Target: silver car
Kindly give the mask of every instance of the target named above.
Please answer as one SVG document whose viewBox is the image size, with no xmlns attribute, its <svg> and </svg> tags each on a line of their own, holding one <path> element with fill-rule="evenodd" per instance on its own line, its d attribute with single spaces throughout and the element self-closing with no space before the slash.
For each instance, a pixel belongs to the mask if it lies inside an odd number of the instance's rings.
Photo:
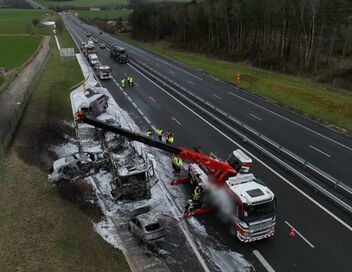
<svg viewBox="0 0 352 272">
<path fill-rule="evenodd" d="M 143 207 L 133 212 L 129 222 L 129 228 L 133 234 L 140 238 L 144 242 L 151 245 L 160 242 L 164 240 L 164 230 L 158 219 L 150 211 L 150 207 Z"/>
</svg>

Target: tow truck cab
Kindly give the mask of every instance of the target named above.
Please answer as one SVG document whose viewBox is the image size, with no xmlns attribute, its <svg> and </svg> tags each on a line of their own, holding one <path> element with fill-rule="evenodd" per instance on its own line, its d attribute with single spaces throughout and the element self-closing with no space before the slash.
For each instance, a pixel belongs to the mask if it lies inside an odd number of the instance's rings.
<svg viewBox="0 0 352 272">
<path fill-rule="evenodd" d="M 252 174 L 238 174 L 237 176 L 229 178 L 226 182 L 226 186 L 225 187 L 227 191 L 232 197 L 233 216 L 234 228 L 233 230 L 241 242 L 250 242 L 267 238 L 273 236 L 275 231 L 275 222 L 276 218 L 275 214 L 276 206 L 276 198 L 272 192 L 262 181 L 258 179 Z"/>
<path fill-rule="evenodd" d="M 250 242 L 267 238 L 274 235 L 275 227 L 275 218 L 276 200 L 274 195 L 266 185 L 252 174 L 248 172 L 253 161 L 242 151 L 238 149 L 231 153 L 228 161 L 238 172 L 236 176 L 228 177 L 224 183 L 219 184 L 203 165 L 194 163 L 189 165 L 189 176 L 192 184 L 197 185 L 202 187 L 206 196 L 207 201 L 212 205 L 216 207 L 222 219 L 226 222 L 230 222 L 232 230 L 241 242 Z"/>
</svg>

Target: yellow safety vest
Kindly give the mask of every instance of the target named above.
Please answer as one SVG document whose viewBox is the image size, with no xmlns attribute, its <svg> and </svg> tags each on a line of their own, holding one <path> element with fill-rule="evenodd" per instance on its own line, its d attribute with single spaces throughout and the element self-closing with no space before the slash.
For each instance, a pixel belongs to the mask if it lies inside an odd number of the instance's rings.
<svg viewBox="0 0 352 272">
<path fill-rule="evenodd" d="M 181 168 L 182 164 L 182 159 L 175 157 L 175 165 L 180 168 Z"/>
<path fill-rule="evenodd" d="M 172 136 L 168 138 L 167 140 L 171 145 L 174 141 L 174 136 L 173 138 Z"/>
<path fill-rule="evenodd" d="M 162 135 L 163 131 L 162 129 L 158 129 L 157 131 L 157 135 L 160 136 Z"/>
<path fill-rule="evenodd" d="M 200 194 L 196 193 L 194 193 L 193 196 L 193 200 L 196 201 L 200 199 Z"/>
</svg>

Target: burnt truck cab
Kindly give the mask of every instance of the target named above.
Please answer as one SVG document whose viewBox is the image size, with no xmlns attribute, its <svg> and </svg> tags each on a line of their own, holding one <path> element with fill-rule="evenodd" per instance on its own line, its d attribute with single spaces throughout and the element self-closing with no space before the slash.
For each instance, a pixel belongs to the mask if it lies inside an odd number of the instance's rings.
<svg viewBox="0 0 352 272">
<path fill-rule="evenodd" d="M 113 190 L 112 195 L 118 200 L 124 199 L 125 200 L 132 200 L 149 199 L 151 196 L 151 189 L 153 182 L 156 178 L 155 172 L 152 163 L 146 161 L 143 157 L 134 152 L 132 153 L 124 153 L 131 158 L 133 157 L 127 164 L 125 159 L 123 164 L 119 164 L 115 160 L 113 164 L 116 176 L 113 182 Z"/>
<path fill-rule="evenodd" d="M 103 94 L 95 93 L 82 102 L 79 107 L 79 111 L 81 111 L 88 115 L 96 117 L 105 112 L 108 107 L 108 99 L 110 98 Z M 93 93 L 93 91 L 87 88 L 86 92 L 89 93 Z"/>
<path fill-rule="evenodd" d="M 110 57 L 116 61 L 121 64 L 126 64 L 128 61 L 128 57 L 124 48 L 117 45 L 112 45 L 111 48 L 110 53 Z"/>
</svg>

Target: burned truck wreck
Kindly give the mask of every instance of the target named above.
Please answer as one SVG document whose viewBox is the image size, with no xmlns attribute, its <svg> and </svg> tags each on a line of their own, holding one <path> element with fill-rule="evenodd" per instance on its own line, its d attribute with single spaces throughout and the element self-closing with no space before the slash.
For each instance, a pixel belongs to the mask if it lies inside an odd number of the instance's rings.
<svg viewBox="0 0 352 272">
<path fill-rule="evenodd" d="M 131 201 L 136 200 L 147 199 L 151 197 L 151 187 L 157 180 L 152 161 L 150 161 L 143 151 L 138 149 L 136 145 L 132 142 L 128 141 L 125 137 L 76 121 L 75 128 L 79 152 L 57 160 L 53 164 L 49 172 L 48 181 L 54 184 L 57 184 L 64 180 L 74 182 L 83 178 L 90 177 L 94 179 L 94 175 L 102 171 L 107 171 L 112 175 L 111 184 L 112 190 L 111 195 L 117 200 L 127 200 Z M 98 86 L 94 90 L 88 89 L 85 93 L 77 110 L 83 111 L 87 114 L 93 116 L 99 120 L 118 126 L 120 126 L 118 117 L 114 114 L 110 113 L 108 109 L 108 97 L 103 94 Z"/>
</svg>

